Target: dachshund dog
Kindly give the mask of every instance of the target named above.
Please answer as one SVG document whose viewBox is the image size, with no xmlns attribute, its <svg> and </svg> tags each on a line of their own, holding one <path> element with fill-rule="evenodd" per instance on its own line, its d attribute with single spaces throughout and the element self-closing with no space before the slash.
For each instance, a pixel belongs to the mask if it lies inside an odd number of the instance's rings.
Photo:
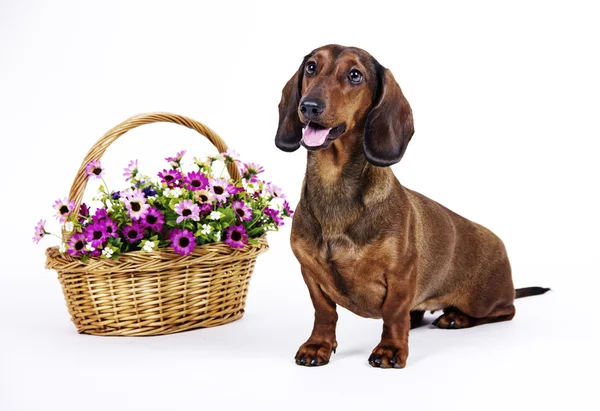
<svg viewBox="0 0 600 411">
<path fill-rule="evenodd" d="M 362 317 L 383 319 L 383 330 L 380 342 L 367 360 L 373 367 L 404 368 L 407 360 L 409 328 L 420 325 L 426 310 L 444 310 L 432 325 L 445 329 L 456 329 L 512 319 L 515 314 L 514 298 L 539 294 L 549 290 L 536 286 L 514 291 L 509 260 L 502 241 L 489 230 L 460 216 L 434 201 L 401 185 L 389 167 L 400 161 L 414 132 L 412 110 L 392 74 L 365 51 L 357 48 L 328 45 L 315 50 L 305 57 L 297 71 L 284 87 L 279 108 L 279 123 L 274 144 L 283 151 L 296 151 L 302 144 L 308 151 L 306 173 L 299 202 L 293 219 L 291 244 L 315 309 L 314 327 L 311 335 L 296 354 L 296 364 L 310 366 L 326 365 L 336 348 L 337 304 Z"/>
</svg>

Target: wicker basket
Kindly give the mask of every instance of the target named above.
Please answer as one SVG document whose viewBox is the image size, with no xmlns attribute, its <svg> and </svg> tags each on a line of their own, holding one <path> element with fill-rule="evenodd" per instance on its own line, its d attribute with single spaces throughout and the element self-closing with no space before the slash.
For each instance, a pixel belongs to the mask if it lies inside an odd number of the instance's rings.
<svg viewBox="0 0 600 411">
<path fill-rule="evenodd" d="M 99 335 L 142 336 L 168 334 L 203 327 L 217 326 L 239 319 L 243 315 L 249 283 L 257 256 L 269 248 L 264 235 L 258 239 L 259 245 L 248 244 L 244 249 L 235 250 L 221 242 L 197 246 L 189 256 L 181 256 L 168 249 L 162 249 L 149 253 L 140 251 L 123 253 L 118 260 L 91 258 L 85 263 L 76 258 L 59 252 L 57 247 L 47 248 L 46 267 L 57 271 L 69 312 L 78 332 Z M 79 209 L 87 182 L 85 167 L 91 160 L 99 160 L 110 145 L 127 131 L 142 125 L 157 122 L 172 122 L 195 130 L 206 137 L 221 153 L 228 148 L 219 136 L 203 124 L 186 117 L 165 113 L 154 113 L 134 116 L 108 131 L 89 151 L 74 180 L 69 196 Z M 236 165 L 232 162 L 227 169 L 232 178 L 238 179 L 240 175 Z"/>
</svg>

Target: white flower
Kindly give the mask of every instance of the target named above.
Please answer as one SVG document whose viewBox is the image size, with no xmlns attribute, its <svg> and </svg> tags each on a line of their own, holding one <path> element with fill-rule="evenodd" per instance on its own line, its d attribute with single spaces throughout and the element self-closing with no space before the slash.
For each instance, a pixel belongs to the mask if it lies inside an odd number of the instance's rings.
<svg viewBox="0 0 600 411">
<path fill-rule="evenodd" d="M 92 252 L 90 251 L 95 251 L 95 248 L 90 244 L 92 243 L 87 243 L 85 246 L 85 248 L 86 250 Z"/>
<path fill-rule="evenodd" d="M 205 235 L 209 234 L 212 230 L 212 227 L 208 224 L 203 224 L 202 227 L 201 233 Z"/>
<path fill-rule="evenodd" d="M 62 242 L 59 247 L 59 251 L 62 253 L 65 253 L 67 248 L 67 247 L 66 243 Z"/>
<path fill-rule="evenodd" d="M 107 258 L 110 258 L 114 252 L 112 248 L 108 247 L 105 247 L 102 251 L 102 255 Z"/>
<path fill-rule="evenodd" d="M 182 188 L 177 187 L 176 188 L 170 189 L 168 188 L 164 189 L 163 194 L 165 196 L 171 198 L 179 198 L 183 193 L 181 189 Z"/>
<path fill-rule="evenodd" d="M 144 244 L 143 249 L 143 251 L 148 252 L 150 252 L 154 250 L 155 244 L 153 241 L 148 241 Z"/>
<path fill-rule="evenodd" d="M 217 211 L 210 212 L 209 219 L 214 220 L 220 220 L 221 216 L 221 213 Z"/>
<path fill-rule="evenodd" d="M 67 221 L 64 226 L 65 230 L 67 233 L 71 233 L 73 231 L 74 227 L 73 222 L 71 221 Z"/>
<path fill-rule="evenodd" d="M 213 155 L 209 156 L 209 159 L 213 161 L 221 161 L 225 160 L 225 158 L 224 156 L 220 154 L 215 154 L 217 155 Z"/>
<path fill-rule="evenodd" d="M 221 231 L 219 231 L 215 233 L 214 236 L 214 237 L 216 241 L 220 241 L 221 239 Z"/>
<path fill-rule="evenodd" d="M 113 211 L 112 201 L 111 203 L 110 201 L 106 207 L 106 211 L 109 213 Z"/>
</svg>

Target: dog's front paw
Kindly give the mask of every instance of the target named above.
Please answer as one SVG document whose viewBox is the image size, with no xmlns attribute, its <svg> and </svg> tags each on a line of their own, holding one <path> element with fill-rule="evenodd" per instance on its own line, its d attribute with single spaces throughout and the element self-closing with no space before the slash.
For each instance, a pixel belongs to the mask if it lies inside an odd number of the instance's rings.
<svg viewBox="0 0 600 411">
<path fill-rule="evenodd" d="M 368 360 L 369 364 L 374 367 L 383 368 L 405 368 L 408 352 L 407 347 L 401 347 L 393 345 L 387 345 L 379 344 L 373 351 Z"/>
<path fill-rule="evenodd" d="M 328 363 L 332 352 L 336 351 L 337 343 L 332 344 L 324 342 L 318 343 L 313 343 L 305 342 L 299 349 L 295 357 L 296 364 L 306 366 L 320 366 Z"/>
</svg>

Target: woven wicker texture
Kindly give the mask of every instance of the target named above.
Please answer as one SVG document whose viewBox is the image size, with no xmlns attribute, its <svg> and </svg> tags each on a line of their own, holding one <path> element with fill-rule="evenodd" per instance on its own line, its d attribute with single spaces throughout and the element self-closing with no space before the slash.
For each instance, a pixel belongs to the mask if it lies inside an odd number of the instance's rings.
<svg viewBox="0 0 600 411">
<path fill-rule="evenodd" d="M 196 328 L 216 326 L 236 320 L 243 315 L 249 283 L 257 256 L 268 249 L 265 234 L 258 239 L 259 245 L 248 244 L 243 250 L 235 250 L 221 242 L 197 246 L 190 256 L 181 256 L 168 249 L 163 249 L 149 253 L 138 251 L 121 254 L 118 260 L 91 258 L 85 263 L 68 255 L 59 252 L 57 247 L 47 248 L 46 268 L 57 270 L 69 312 L 78 332 L 99 335 L 139 336 L 168 334 Z M 219 136 L 203 124 L 186 117 L 167 113 L 154 113 L 134 116 L 110 130 L 94 145 L 85 158 L 74 180 L 69 197 L 76 202 L 76 210 L 81 203 L 87 182 L 85 167 L 90 161 L 99 160 L 110 145 L 127 131 L 142 125 L 157 122 L 170 122 L 186 126 L 197 131 L 209 139 L 220 153 L 228 148 Z M 228 171 L 235 180 L 241 175 L 234 163 L 228 165 Z"/>
</svg>

